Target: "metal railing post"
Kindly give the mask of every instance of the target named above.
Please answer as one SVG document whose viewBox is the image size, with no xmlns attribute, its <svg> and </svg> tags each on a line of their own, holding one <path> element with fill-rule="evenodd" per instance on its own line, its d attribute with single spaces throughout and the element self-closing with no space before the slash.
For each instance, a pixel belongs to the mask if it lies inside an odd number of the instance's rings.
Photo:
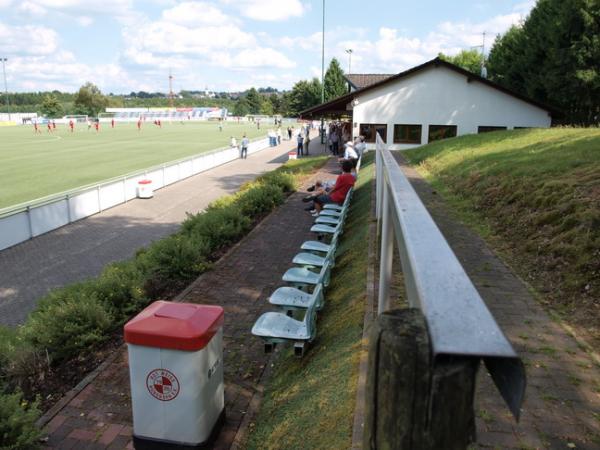
<svg viewBox="0 0 600 450">
<path fill-rule="evenodd" d="M 389 193 L 386 185 L 381 186 L 383 190 L 382 219 L 382 230 L 380 260 L 380 273 L 379 282 L 378 305 L 378 315 L 390 309 L 390 288 L 392 277 L 393 251 L 394 240 L 393 239 L 393 232 L 390 207 L 388 199 Z"/>
<path fill-rule="evenodd" d="M 378 221 L 378 230 L 379 228 L 379 223 L 381 219 L 382 198 L 383 166 L 381 155 L 381 150 L 378 144 L 375 149 L 376 159 L 376 217 Z"/>
</svg>

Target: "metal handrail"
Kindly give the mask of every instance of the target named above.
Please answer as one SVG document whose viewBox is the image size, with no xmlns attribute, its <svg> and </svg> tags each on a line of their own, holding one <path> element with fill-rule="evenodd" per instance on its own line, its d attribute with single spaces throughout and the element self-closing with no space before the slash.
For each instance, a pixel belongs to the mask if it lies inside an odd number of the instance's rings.
<svg viewBox="0 0 600 450">
<path fill-rule="evenodd" d="M 420 309 L 426 319 L 434 358 L 445 355 L 479 358 L 483 359 L 496 385 L 513 414 L 518 419 L 526 384 L 525 370 L 522 362 L 501 330 L 471 281 L 413 188 L 379 135 L 377 135 L 376 148 L 376 214 L 381 231 L 380 278 L 378 305 L 378 312 L 382 313 L 391 307 L 390 292 L 394 241 L 399 251 L 409 306 Z"/>
<path fill-rule="evenodd" d="M 193 160 L 200 157 L 205 157 L 232 148 L 228 146 L 224 146 L 216 149 L 155 165 L 147 168 L 141 169 L 90 184 L 42 197 L 32 200 L 0 209 L 0 219 L 29 210 L 29 209 L 54 203 L 69 199 L 69 198 L 88 191 L 94 190 L 115 182 L 125 180 L 167 167 Z M 257 142 L 266 138 L 256 138 L 250 142 Z"/>
</svg>

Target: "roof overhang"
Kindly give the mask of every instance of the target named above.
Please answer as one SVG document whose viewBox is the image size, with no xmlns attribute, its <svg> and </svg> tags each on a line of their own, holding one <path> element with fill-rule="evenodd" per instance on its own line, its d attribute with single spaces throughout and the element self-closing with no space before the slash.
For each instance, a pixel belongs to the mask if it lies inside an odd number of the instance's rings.
<svg viewBox="0 0 600 450">
<path fill-rule="evenodd" d="M 332 117 L 350 116 L 352 113 L 352 102 L 354 98 L 354 93 L 350 93 L 337 98 L 325 103 L 312 107 L 300 112 L 300 117 L 303 119 L 312 119 L 316 117 Z"/>
</svg>

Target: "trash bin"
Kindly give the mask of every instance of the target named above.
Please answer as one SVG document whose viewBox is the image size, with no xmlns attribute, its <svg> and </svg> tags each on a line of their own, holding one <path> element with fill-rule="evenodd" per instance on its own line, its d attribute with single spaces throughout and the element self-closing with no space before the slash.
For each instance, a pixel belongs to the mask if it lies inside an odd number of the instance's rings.
<svg viewBox="0 0 600 450">
<path fill-rule="evenodd" d="M 128 349 L 133 419 L 133 436 L 136 449 L 161 448 L 204 448 L 213 441 L 225 419 L 222 346 L 224 313 L 222 307 L 157 301 L 145 309 L 124 326 L 124 336 Z"/>
<path fill-rule="evenodd" d="M 145 179 L 138 181 L 138 185 L 137 192 L 138 198 L 151 198 L 153 197 L 153 193 L 152 180 L 148 179 Z"/>
<path fill-rule="evenodd" d="M 290 151 L 292 152 L 288 152 L 288 158 L 289 160 L 293 160 L 297 159 L 297 152 L 295 151 Z"/>
</svg>

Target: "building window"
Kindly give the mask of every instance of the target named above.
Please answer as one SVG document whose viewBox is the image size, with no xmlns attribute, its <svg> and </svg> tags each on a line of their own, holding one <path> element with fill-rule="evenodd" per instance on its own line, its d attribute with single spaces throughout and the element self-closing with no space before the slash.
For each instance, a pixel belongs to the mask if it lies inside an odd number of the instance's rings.
<svg viewBox="0 0 600 450">
<path fill-rule="evenodd" d="M 364 136 L 367 143 L 376 143 L 376 134 L 379 133 L 384 143 L 387 141 L 387 124 L 360 124 L 360 135 Z"/>
<path fill-rule="evenodd" d="M 455 137 L 457 134 L 457 125 L 429 125 L 428 142 L 431 142 L 444 139 Z"/>
<path fill-rule="evenodd" d="M 414 125 L 394 124 L 394 130 L 393 143 L 408 144 L 421 144 L 422 125 Z"/>
<path fill-rule="evenodd" d="M 495 131 L 506 130 L 507 128 L 508 127 L 498 126 L 478 126 L 478 133 L 492 132 Z"/>
</svg>

